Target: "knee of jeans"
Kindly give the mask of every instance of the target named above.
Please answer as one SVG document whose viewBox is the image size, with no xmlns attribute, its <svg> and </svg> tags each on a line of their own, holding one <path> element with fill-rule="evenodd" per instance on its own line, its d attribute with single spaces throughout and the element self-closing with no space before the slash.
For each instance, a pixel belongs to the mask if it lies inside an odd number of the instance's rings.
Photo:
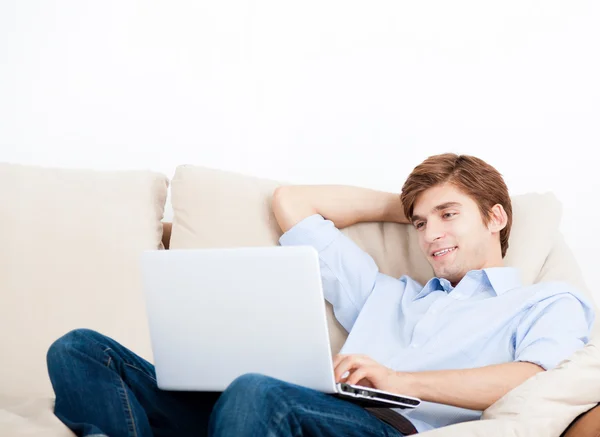
<svg viewBox="0 0 600 437">
<path fill-rule="evenodd" d="M 51 369 L 52 365 L 62 359 L 73 351 L 77 349 L 91 339 L 101 336 L 101 334 L 89 329 L 75 329 L 65 334 L 53 342 L 49 348 L 46 356 L 49 369 Z"/>
<path fill-rule="evenodd" d="M 280 421 L 286 418 L 289 407 L 279 389 L 285 382 L 264 375 L 251 373 L 240 376 L 233 381 L 220 396 L 212 411 L 209 426 L 211 433 L 229 435 L 240 435 L 242 430 L 247 435 L 265 435 L 263 427 L 265 423 L 273 420 Z"/>
<path fill-rule="evenodd" d="M 270 392 L 271 392 L 279 386 L 286 383 L 278 379 L 261 374 L 255 373 L 249 373 L 240 376 L 231 383 L 227 389 L 233 391 L 240 391 L 249 395 L 255 395 L 262 396 Z"/>
<path fill-rule="evenodd" d="M 235 404 L 235 408 L 255 408 L 260 406 L 260 409 L 268 408 L 269 404 L 274 404 L 281 405 L 283 401 L 282 396 L 278 395 L 278 388 L 286 382 L 260 374 L 253 373 L 249 373 L 236 378 L 227 388 L 221 396 L 228 405 Z"/>
</svg>

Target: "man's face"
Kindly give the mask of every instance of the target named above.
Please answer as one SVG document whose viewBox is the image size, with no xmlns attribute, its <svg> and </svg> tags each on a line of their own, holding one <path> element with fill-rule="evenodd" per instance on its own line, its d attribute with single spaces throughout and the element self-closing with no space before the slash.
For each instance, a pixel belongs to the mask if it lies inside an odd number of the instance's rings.
<svg viewBox="0 0 600 437">
<path fill-rule="evenodd" d="M 435 186 L 423 192 L 417 199 L 414 207 L 412 220 L 417 232 L 421 249 L 426 256 L 433 269 L 436 276 L 447 279 L 455 286 L 468 271 L 503 265 L 498 236 L 498 232 L 494 232 L 484 223 L 478 207 L 475 201 L 451 184 L 447 183 L 442 185 Z"/>
</svg>

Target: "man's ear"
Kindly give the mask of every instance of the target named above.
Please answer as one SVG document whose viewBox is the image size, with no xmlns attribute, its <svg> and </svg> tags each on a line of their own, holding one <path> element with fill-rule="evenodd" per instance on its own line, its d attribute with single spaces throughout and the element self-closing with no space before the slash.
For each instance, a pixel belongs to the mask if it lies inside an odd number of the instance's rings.
<svg viewBox="0 0 600 437">
<path fill-rule="evenodd" d="M 491 232 L 499 232 L 507 226 L 508 218 L 506 212 L 501 204 L 495 204 L 490 211 L 490 220 L 487 226 Z"/>
</svg>

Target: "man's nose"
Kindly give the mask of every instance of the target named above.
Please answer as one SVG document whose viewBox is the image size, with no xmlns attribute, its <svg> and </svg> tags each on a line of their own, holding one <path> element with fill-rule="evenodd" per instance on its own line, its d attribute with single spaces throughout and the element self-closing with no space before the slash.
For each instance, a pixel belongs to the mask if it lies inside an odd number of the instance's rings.
<svg viewBox="0 0 600 437">
<path fill-rule="evenodd" d="M 426 227 L 425 234 L 425 239 L 427 243 L 432 243 L 444 236 L 443 227 L 438 224 L 434 222 L 428 222 Z"/>
</svg>

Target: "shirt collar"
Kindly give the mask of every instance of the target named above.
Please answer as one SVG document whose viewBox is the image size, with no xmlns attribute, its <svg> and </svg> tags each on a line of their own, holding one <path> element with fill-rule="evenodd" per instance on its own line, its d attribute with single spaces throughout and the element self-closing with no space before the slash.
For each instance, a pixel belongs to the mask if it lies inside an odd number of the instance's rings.
<svg viewBox="0 0 600 437">
<path fill-rule="evenodd" d="M 448 293 L 454 288 L 448 280 L 443 278 L 433 277 L 427 282 L 420 292 L 416 295 L 414 299 L 419 299 L 424 297 L 434 291 L 442 290 Z"/>
<path fill-rule="evenodd" d="M 520 271 L 512 267 L 493 267 L 475 271 L 468 272 L 466 276 L 481 277 L 485 276 L 491 287 L 498 296 L 510 290 L 521 286 Z M 415 298 L 415 300 L 426 296 L 432 292 L 440 290 L 450 293 L 454 288 L 448 280 L 443 278 L 434 277 L 429 280 Z M 484 276 L 481 272 L 485 272 Z"/>
<path fill-rule="evenodd" d="M 511 267 L 495 267 L 491 268 L 487 268 L 483 270 L 485 273 L 492 288 L 498 296 L 508 291 L 522 286 L 520 272 L 517 268 Z"/>
</svg>

